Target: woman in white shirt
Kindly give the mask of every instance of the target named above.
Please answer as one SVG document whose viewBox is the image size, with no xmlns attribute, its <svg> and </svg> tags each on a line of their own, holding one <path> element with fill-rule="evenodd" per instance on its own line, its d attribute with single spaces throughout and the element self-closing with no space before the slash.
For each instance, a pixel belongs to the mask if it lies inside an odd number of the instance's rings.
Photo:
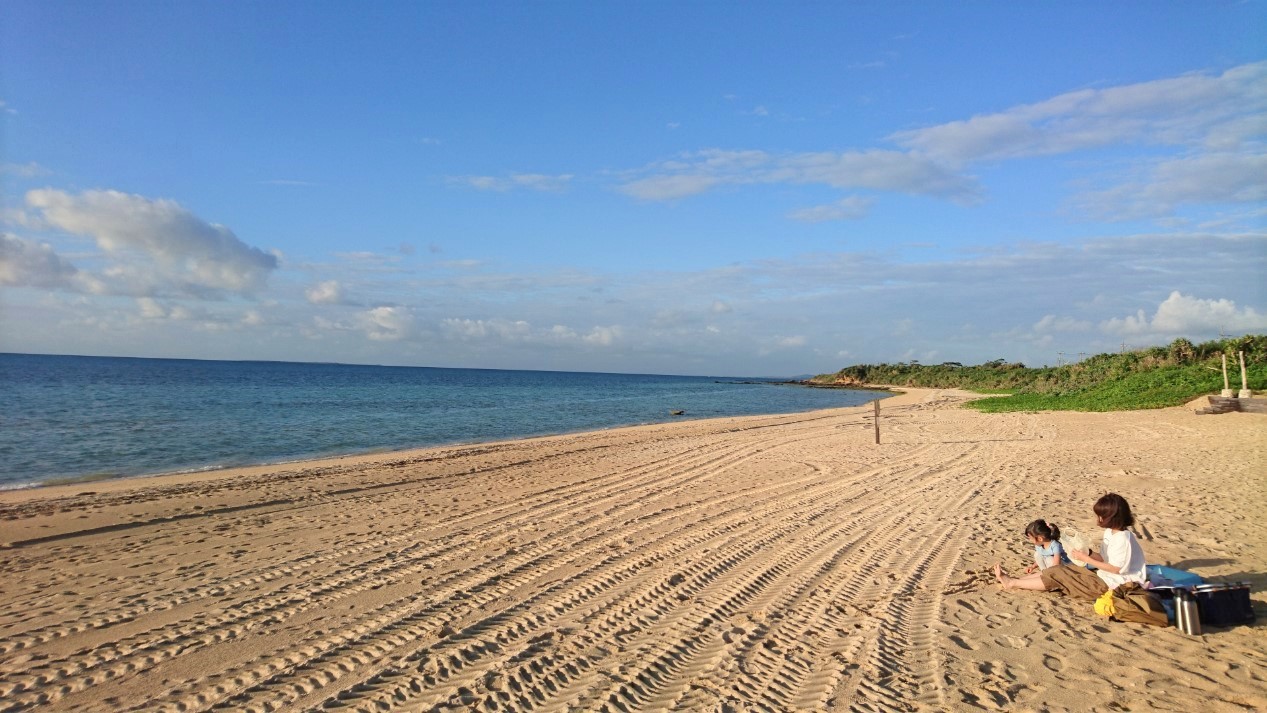
<svg viewBox="0 0 1267 713">
<path fill-rule="evenodd" d="M 1136 523 L 1128 503 L 1121 495 L 1110 493 L 1100 498 L 1094 505 L 1098 525 L 1105 528 L 1100 553 L 1068 552 L 1069 557 L 1079 564 L 1070 564 L 1049 568 L 1025 577 L 1013 578 L 1006 575 L 997 563 L 995 567 L 996 578 L 1005 589 L 1041 590 L 1059 590 L 1069 595 L 1093 601 L 1106 592 L 1128 582 L 1143 584 L 1146 580 L 1144 555 L 1136 536 L 1128 529 Z M 1094 571 L 1086 569 L 1083 565 L 1093 567 Z"/>
</svg>

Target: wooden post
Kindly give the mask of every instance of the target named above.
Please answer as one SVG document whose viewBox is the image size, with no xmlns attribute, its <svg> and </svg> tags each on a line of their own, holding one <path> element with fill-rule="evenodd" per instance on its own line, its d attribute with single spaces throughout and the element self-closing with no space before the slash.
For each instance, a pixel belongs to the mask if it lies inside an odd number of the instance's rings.
<svg viewBox="0 0 1267 713">
<path fill-rule="evenodd" d="M 878 399 L 873 402 L 874 406 L 874 419 L 875 441 L 876 444 L 880 444 L 880 428 L 879 424 L 880 410 L 880 402 Z"/>
<path fill-rule="evenodd" d="M 1228 383 L 1228 352 L 1223 352 L 1223 393 L 1224 397 L 1232 395 L 1232 387 Z"/>
<path fill-rule="evenodd" d="M 1242 382 L 1242 390 L 1248 390 L 1247 375 L 1243 351 L 1238 351 Z"/>
</svg>

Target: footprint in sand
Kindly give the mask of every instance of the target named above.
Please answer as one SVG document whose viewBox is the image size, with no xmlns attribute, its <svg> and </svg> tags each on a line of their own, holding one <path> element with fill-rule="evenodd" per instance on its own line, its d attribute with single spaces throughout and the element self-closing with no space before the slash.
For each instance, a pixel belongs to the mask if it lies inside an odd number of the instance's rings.
<svg viewBox="0 0 1267 713">
<path fill-rule="evenodd" d="M 1051 655 L 1045 655 L 1043 661 L 1043 665 L 1048 669 L 1054 672 L 1060 672 L 1064 667 L 1063 660 Z"/>
<path fill-rule="evenodd" d="M 1010 622 L 1008 621 L 1015 616 L 1004 613 L 994 613 L 983 618 L 986 621 L 988 628 L 996 628 Z"/>
</svg>

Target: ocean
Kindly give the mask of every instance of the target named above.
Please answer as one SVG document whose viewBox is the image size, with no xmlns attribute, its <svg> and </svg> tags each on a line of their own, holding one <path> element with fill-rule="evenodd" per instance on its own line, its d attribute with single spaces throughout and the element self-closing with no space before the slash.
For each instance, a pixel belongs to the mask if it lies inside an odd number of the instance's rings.
<svg viewBox="0 0 1267 713">
<path fill-rule="evenodd" d="M 885 395 L 881 392 L 818 389 L 739 378 L 319 364 L 0 354 L 0 490 L 56 481 L 88 480 L 208 469 L 450 444 L 482 442 L 693 418 L 788 413 L 863 404 Z M 685 410 L 685 417 L 672 417 L 670 410 Z"/>
</svg>

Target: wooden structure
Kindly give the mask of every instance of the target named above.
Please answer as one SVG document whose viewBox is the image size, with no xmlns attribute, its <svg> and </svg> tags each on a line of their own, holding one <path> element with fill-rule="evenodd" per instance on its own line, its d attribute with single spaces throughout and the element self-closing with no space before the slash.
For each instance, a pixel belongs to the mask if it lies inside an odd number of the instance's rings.
<svg viewBox="0 0 1267 713">
<path fill-rule="evenodd" d="M 1195 411 L 1196 414 L 1217 414 L 1233 412 L 1239 412 L 1267 414 L 1267 399 L 1261 399 L 1209 396 L 1210 406 Z"/>
</svg>

